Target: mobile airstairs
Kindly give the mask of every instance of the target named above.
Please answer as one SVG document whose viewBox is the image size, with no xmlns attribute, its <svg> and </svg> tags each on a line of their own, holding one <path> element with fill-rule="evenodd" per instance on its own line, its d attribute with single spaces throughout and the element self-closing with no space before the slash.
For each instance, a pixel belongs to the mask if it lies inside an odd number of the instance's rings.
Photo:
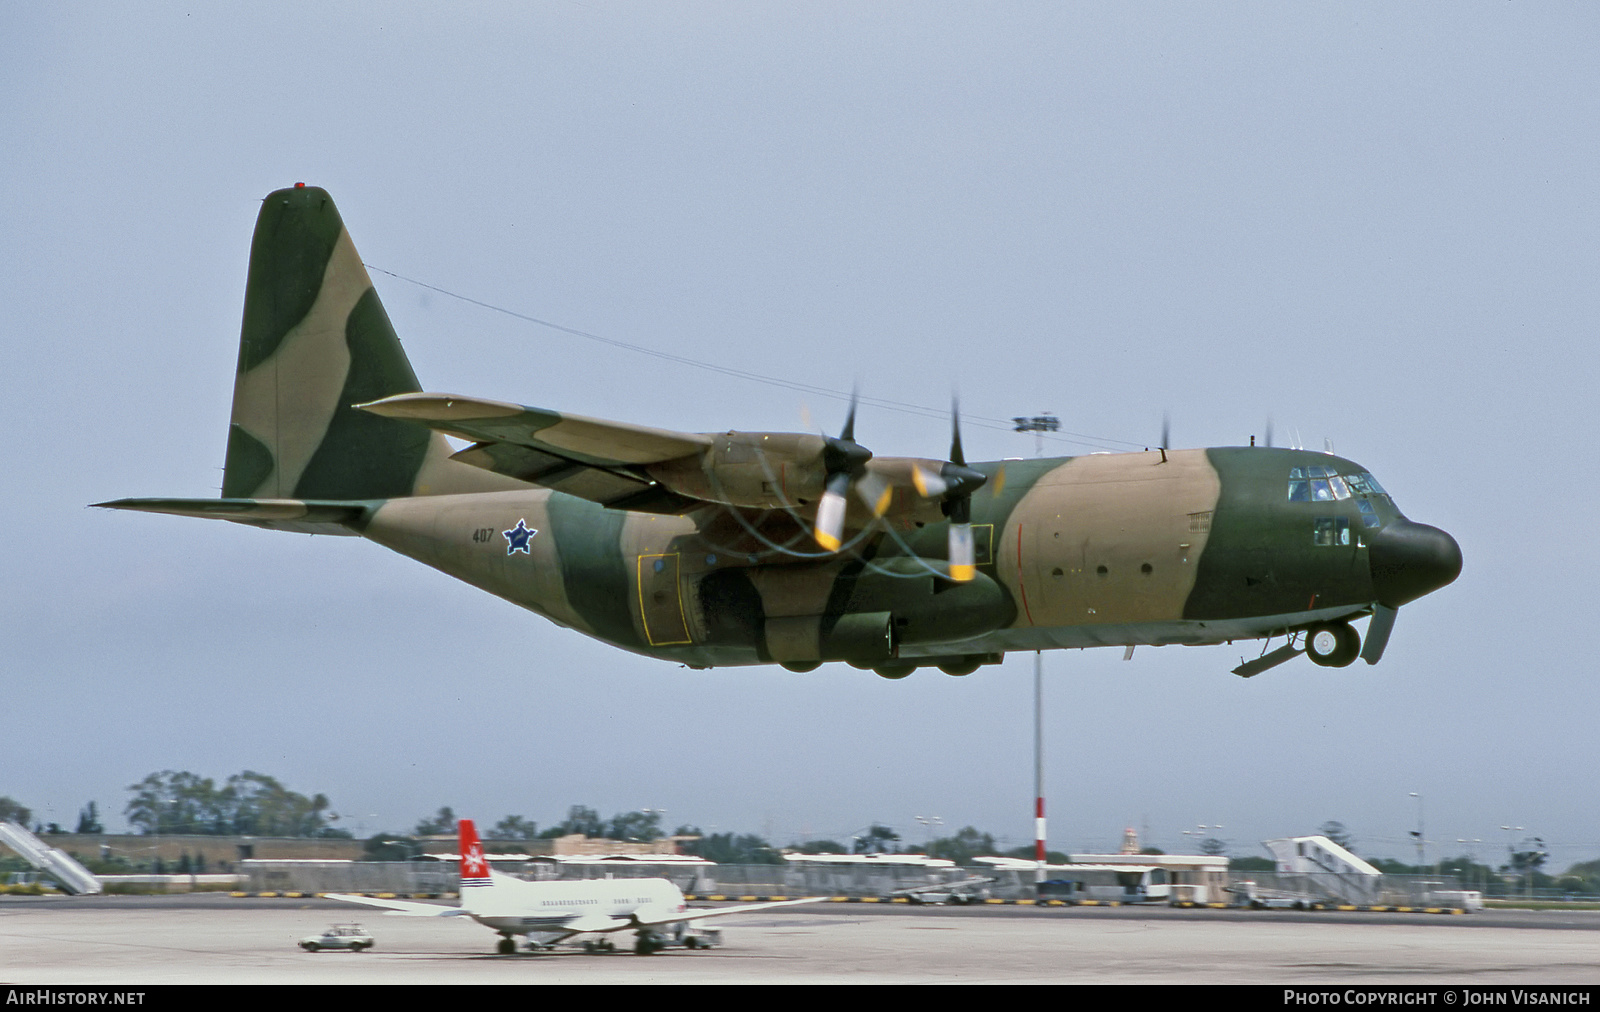
<svg viewBox="0 0 1600 1012">
<path fill-rule="evenodd" d="M 0 842 L 15 851 L 37 869 L 50 875 L 69 894 L 99 894 L 104 890 L 99 879 L 64 851 L 49 846 L 20 824 L 7 820 L 0 820 Z"/>
</svg>

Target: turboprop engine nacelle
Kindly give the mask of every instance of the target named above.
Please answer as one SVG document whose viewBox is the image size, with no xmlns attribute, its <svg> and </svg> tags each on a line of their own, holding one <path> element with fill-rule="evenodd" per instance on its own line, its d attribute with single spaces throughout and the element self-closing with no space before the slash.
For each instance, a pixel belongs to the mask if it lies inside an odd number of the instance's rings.
<svg viewBox="0 0 1600 1012">
<path fill-rule="evenodd" d="M 820 499 L 828 473 L 825 457 L 829 442 L 822 436 L 799 433 L 731 432 L 709 435 L 713 445 L 699 454 L 647 466 L 647 474 L 670 490 L 689 497 L 739 507 L 766 509 L 805 506 Z"/>
</svg>

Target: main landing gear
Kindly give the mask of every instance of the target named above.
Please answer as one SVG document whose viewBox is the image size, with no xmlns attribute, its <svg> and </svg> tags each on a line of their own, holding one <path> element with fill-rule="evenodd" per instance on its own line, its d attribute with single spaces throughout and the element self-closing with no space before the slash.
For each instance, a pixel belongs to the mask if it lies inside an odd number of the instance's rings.
<svg viewBox="0 0 1600 1012">
<path fill-rule="evenodd" d="M 1343 667 L 1352 664 L 1360 654 L 1361 642 L 1359 633 L 1346 622 L 1327 622 L 1314 625 L 1306 629 L 1305 654 L 1316 664 L 1327 667 Z"/>
</svg>

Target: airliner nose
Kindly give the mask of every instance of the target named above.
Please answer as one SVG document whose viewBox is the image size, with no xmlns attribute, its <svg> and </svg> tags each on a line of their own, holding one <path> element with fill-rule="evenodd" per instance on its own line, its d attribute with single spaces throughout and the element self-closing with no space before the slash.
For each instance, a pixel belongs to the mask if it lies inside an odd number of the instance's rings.
<svg viewBox="0 0 1600 1012">
<path fill-rule="evenodd" d="M 1401 518 L 1368 535 L 1370 570 L 1379 602 L 1393 609 L 1453 582 L 1461 571 L 1462 557 L 1459 545 L 1451 535 L 1438 528 Z"/>
</svg>

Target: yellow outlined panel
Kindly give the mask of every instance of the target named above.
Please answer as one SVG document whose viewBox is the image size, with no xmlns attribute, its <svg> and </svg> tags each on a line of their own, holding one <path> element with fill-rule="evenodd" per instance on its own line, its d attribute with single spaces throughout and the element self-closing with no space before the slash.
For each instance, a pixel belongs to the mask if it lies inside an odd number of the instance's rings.
<svg viewBox="0 0 1600 1012">
<path fill-rule="evenodd" d="M 637 580 L 639 611 L 646 640 L 649 646 L 681 645 L 691 643 L 682 601 L 678 553 L 664 554 L 642 554 L 637 557 Z"/>
</svg>

